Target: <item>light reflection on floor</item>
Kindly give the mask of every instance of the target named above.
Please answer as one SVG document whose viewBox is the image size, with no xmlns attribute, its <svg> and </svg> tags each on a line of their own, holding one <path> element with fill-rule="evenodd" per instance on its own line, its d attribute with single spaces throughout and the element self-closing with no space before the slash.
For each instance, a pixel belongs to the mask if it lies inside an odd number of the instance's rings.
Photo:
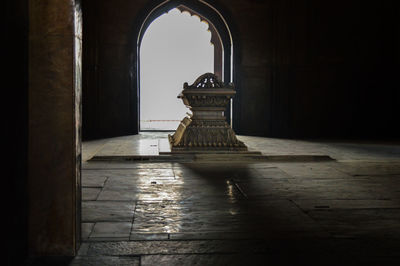
<svg viewBox="0 0 400 266">
<path fill-rule="evenodd" d="M 82 179 L 83 187 L 83 238 L 85 243 L 90 243 L 89 255 L 97 247 L 109 242 L 116 242 L 120 245 L 134 245 L 130 254 L 154 254 L 155 250 L 161 254 L 188 254 L 192 252 L 222 252 L 219 245 L 223 243 L 225 252 L 237 252 L 236 243 L 240 243 L 240 249 L 260 250 L 264 243 L 275 243 L 258 254 L 293 243 L 292 248 L 304 252 L 318 250 L 319 254 L 329 254 L 341 248 L 333 244 L 340 240 L 352 241 L 359 245 L 368 240 L 374 243 L 379 239 L 380 247 L 379 252 L 387 257 L 400 256 L 392 251 L 396 250 L 392 244 L 400 242 L 400 228 L 398 224 L 400 217 L 400 149 L 397 145 L 361 144 L 354 150 L 349 149 L 352 145 L 333 144 L 306 141 L 262 140 L 258 147 L 264 152 L 274 152 L 265 148 L 279 147 L 274 151 L 280 153 L 292 145 L 292 150 L 312 153 L 329 145 L 333 145 L 330 151 L 332 156 L 336 156 L 339 160 L 326 162 L 259 162 L 255 163 L 235 162 L 188 163 L 165 162 L 161 163 L 126 162 L 84 162 Z M 253 146 L 259 138 L 243 137 Z M 146 135 L 146 140 L 158 139 L 161 135 Z M 128 142 L 133 137 L 124 137 L 117 141 Z M 372 257 L 377 251 L 367 248 L 368 252 Z M 123 148 L 139 146 L 140 141 Z M 91 148 L 92 151 L 102 152 L 102 149 Z M 104 142 L 98 142 L 103 148 L 107 148 Z M 340 242 L 345 248 L 347 243 Z"/>
</svg>

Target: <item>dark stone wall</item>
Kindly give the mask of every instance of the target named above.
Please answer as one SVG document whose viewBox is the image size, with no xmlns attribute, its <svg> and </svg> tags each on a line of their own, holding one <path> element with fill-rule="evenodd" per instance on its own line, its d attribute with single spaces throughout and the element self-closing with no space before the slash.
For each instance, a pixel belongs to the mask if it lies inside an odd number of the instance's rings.
<svg viewBox="0 0 400 266">
<path fill-rule="evenodd" d="M 399 131 L 395 131 L 396 116 L 399 100 L 398 90 L 400 83 L 395 73 L 399 73 L 399 24 L 397 20 L 399 13 L 399 7 L 395 1 L 386 1 L 370 3 L 363 1 L 336 1 L 331 3 L 313 0 L 305 1 L 288 0 L 284 1 L 232 1 L 224 1 L 234 16 L 238 26 L 241 45 L 241 56 L 240 69 L 242 78 L 240 84 L 242 102 L 240 110 L 236 114 L 240 116 L 236 130 L 242 134 L 283 137 L 399 137 Z"/>
<path fill-rule="evenodd" d="M 395 130 L 397 107 L 400 103 L 398 89 L 400 85 L 397 75 L 399 71 L 399 6 L 395 0 L 388 0 L 369 3 L 359 0 L 329 2 L 316 0 L 221 0 L 211 2 L 227 17 L 235 36 L 235 67 L 238 95 L 234 105 L 234 129 L 241 134 L 280 137 L 322 137 L 383 138 L 398 137 L 400 132 Z M 135 45 L 133 35 L 136 26 L 135 22 L 152 1 L 128 1 L 84 0 L 83 132 L 85 139 L 137 133 L 135 70 L 131 55 Z"/>
<path fill-rule="evenodd" d="M 80 46 L 82 37 L 79 30 L 81 24 L 79 0 L 6 0 L 3 4 L 5 8 L 2 19 L 5 26 L 4 57 L 3 63 L 6 67 L 3 80 L 4 92 L 2 111 L 6 120 L 4 127 L 5 134 L 3 152 L 6 158 L 4 162 L 2 203 L 4 203 L 3 214 L 7 224 L 4 228 L 6 237 L 5 265 L 26 265 L 29 256 L 55 255 L 60 256 L 73 256 L 79 246 L 80 232 L 80 147 L 81 51 Z"/>
<path fill-rule="evenodd" d="M 74 256 L 79 246 L 80 224 L 79 214 L 80 198 L 80 138 L 79 134 L 80 126 L 80 45 L 81 35 L 79 31 L 80 15 L 80 1 L 74 0 L 29 0 L 29 52 L 28 137 L 28 214 L 29 256 Z"/>
<path fill-rule="evenodd" d="M 135 93 L 132 89 L 132 78 L 131 73 L 133 65 L 131 59 L 132 50 L 134 46 L 132 42 L 133 24 L 137 14 L 146 1 L 111 1 L 83 0 L 83 139 L 133 134 L 137 132 L 137 117 L 132 115 Z"/>
<path fill-rule="evenodd" d="M 3 79 L 3 97 L 2 112 L 6 120 L 3 130 L 6 132 L 6 137 L 3 141 L 5 145 L 3 145 L 3 158 L 3 166 L 3 192 L 1 193 L 3 205 L 2 216 L 6 222 L 5 231 L 6 254 L 5 265 L 22 265 L 27 256 L 28 248 L 28 231 L 27 223 L 28 219 L 27 214 L 28 210 L 27 195 L 27 163 L 28 129 L 28 0 L 7 0 L 3 3 L 4 11 L 2 16 L 5 27 L 5 36 L 3 57 L 3 63 L 5 67 Z"/>
</svg>

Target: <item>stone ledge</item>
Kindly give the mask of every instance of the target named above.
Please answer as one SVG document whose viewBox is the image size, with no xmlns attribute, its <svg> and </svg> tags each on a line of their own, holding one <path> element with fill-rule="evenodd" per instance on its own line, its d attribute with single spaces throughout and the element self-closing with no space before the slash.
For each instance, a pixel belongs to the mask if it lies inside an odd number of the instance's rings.
<svg viewBox="0 0 400 266">
<path fill-rule="evenodd" d="M 207 153 L 184 152 L 180 153 L 160 153 L 160 155 L 115 155 L 95 156 L 88 161 L 137 161 L 160 162 L 227 162 L 231 161 L 235 162 L 239 161 L 252 162 L 311 162 L 334 161 L 334 159 L 327 155 L 263 155 L 259 152 L 239 152 L 233 153 L 229 152 L 225 153 L 221 152 Z"/>
</svg>

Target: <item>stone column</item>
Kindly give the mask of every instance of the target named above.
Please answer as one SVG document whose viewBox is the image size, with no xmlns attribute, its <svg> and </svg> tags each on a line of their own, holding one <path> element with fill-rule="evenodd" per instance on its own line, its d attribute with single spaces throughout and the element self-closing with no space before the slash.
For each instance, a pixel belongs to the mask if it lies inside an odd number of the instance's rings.
<svg viewBox="0 0 400 266">
<path fill-rule="evenodd" d="M 78 248 L 80 231 L 80 120 L 80 108 L 81 88 L 80 84 L 81 40 L 81 19 L 80 4 L 78 0 L 29 0 L 29 141 L 28 162 L 29 220 L 28 224 L 29 236 L 29 252 L 31 256 L 55 255 L 60 256 L 74 256 Z"/>
</svg>

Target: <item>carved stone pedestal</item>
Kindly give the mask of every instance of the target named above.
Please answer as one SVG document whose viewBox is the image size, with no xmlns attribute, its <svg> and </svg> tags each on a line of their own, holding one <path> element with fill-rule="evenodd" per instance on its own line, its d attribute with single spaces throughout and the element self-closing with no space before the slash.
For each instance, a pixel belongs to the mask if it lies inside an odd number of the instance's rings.
<svg viewBox="0 0 400 266">
<path fill-rule="evenodd" d="M 194 113 L 184 118 L 173 135 L 169 135 L 169 140 L 171 148 L 171 152 L 207 152 L 248 151 L 244 143 L 238 140 L 233 130 L 227 122 L 224 113 L 230 102 L 230 99 L 234 97 L 235 91 L 232 84 L 225 86 L 213 73 L 206 73 L 201 76 L 190 86 L 185 82 L 183 92 L 177 97 L 182 99 L 184 104 Z"/>
</svg>

